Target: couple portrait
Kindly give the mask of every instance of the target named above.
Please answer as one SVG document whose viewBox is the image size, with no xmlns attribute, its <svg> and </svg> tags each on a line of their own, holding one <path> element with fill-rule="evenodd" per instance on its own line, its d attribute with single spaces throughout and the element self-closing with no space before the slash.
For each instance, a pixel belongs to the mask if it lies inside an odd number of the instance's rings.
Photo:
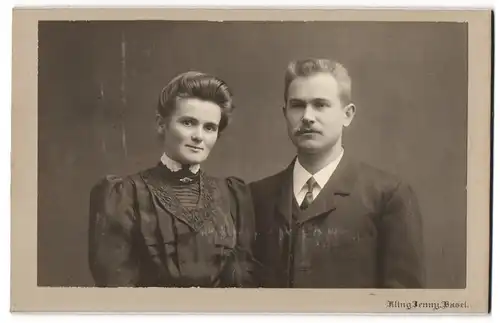
<svg viewBox="0 0 500 323">
<path fill-rule="evenodd" d="M 254 287 L 299 288 L 418 288 L 424 287 L 421 218 L 417 200 L 410 186 L 394 176 L 351 158 L 342 144 L 343 128 L 348 127 L 355 115 L 356 108 L 351 99 L 351 80 L 347 70 L 335 60 L 310 58 L 292 61 L 286 70 L 282 111 L 290 139 L 297 150 L 297 157 L 281 172 L 248 184 L 236 177 L 217 178 L 205 173 L 202 165 L 230 122 L 231 113 L 234 107 L 231 86 L 215 76 L 195 71 L 188 71 L 173 78 L 160 92 L 157 113 L 157 130 L 162 149 L 157 165 L 127 177 L 107 176 L 91 190 L 90 210 L 89 263 L 97 286 L 164 287 Z"/>
<path fill-rule="evenodd" d="M 39 21 L 38 26 L 38 159 L 37 286 L 42 287 L 135 287 L 273 289 L 462 289 L 466 288 L 467 248 L 467 24 L 455 22 L 327 21 L 88 21 Z"/>
</svg>

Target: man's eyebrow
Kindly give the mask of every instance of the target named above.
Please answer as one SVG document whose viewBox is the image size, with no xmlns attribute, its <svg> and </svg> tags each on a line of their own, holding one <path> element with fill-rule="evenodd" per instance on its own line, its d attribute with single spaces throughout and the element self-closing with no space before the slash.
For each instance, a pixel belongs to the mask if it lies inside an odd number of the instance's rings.
<svg viewBox="0 0 500 323">
<path fill-rule="evenodd" d="M 315 98 L 311 101 L 316 102 L 330 102 L 330 100 L 325 98 Z"/>
<path fill-rule="evenodd" d="M 292 102 L 296 102 L 300 103 L 307 102 L 332 102 L 328 99 L 326 98 L 322 98 L 320 97 L 318 98 L 313 98 L 309 100 L 302 99 L 296 98 L 290 98 L 289 101 Z"/>
</svg>

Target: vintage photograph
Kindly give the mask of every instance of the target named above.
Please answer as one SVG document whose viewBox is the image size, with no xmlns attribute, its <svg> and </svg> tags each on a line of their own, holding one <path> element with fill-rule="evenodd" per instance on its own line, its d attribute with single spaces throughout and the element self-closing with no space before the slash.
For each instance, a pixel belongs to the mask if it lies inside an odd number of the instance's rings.
<svg viewBox="0 0 500 323">
<path fill-rule="evenodd" d="M 467 23 L 375 22 L 242 22 L 135 21 L 41 22 L 39 27 L 38 286 L 129 286 L 200 287 L 249 286 L 288 288 L 465 288 L 466 267 Z"/>
<path fill-rule="evenodd" d="M 465 20 L 399 19 L 250 19 L 194 19 L 178 17 L 174 19 L 102 19 L 37 19 L 36 24 L 36 113 L 35 185 L 36 252 L 33 256 L 35 288 L 93 292 L 165 291 L 172 289 L 203 293 L 209 290 L 252 292 L 299 290 L 344 293 L 443 291 L 465 293 L 475 283 L 471 279 L 471 253 L 478 253 L 484 283 L 475 289 L 487 303 L 489 266 L 489 202 L 470 214 L 471 162 L 471 117 L 471 63 L 471 23 Z M 439 297 L 415 310 L 470 310 L 470 298 Z M 379 310 L 403 310 L 416 304 L 390 295 L 379 306 Z M 471 250 L 471 221 L 484 225 L 480 234 L 486 240 L 474 239 L 482 247 Z M 490 103 L 487 94 L 475 112 L 489 115 Z M 480 186 L 489 192 L 489 176 Z M 490 155 L 482 155 L 487 170 Z M 488 24 L 488 11 L 479 16 Z M 484 142 L 489 154 L 489 136 Z"/>
</svg>

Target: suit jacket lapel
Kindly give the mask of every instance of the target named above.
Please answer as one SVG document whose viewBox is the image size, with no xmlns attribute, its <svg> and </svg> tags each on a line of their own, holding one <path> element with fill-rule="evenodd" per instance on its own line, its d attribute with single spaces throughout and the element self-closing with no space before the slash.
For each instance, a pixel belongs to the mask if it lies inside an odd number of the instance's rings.
<svg viewBox="0 0 500 323">
<path fill-rule="evenodd" d="M 355 179 L 354 165 L 348 156 L 345 153 L 337 168 L 319 194 L 308 208 L 303 211 L 299 219 L 297 219 L 298 223 L 302 223 L 308 221 L 313 218 L 332 212 L 337 208 L 339 199 L 341 199 L 350 194 L 351 189 Z"/>
<path fill-rule="evenodd" d="M 292 217 L 292 208 L 294 199 L 293 194 L 293 167 L 295 160 L 295 158 L 290 165 L 281 173 L 281 180 L 278 181 L 279 185 L 277 192 L 276 201 L 276 205 L 279 215 L 285 224 L 289 225 Z"/>
</svg>

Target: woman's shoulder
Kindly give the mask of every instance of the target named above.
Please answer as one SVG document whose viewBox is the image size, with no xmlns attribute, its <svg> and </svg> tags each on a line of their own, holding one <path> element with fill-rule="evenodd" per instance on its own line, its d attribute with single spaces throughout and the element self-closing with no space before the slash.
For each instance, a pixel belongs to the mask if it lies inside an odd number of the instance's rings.
<svg viewBox="0 0 500 323">
<path fill-rule="evenodd" d="M 248 185 L 246 181 L 240 177 L 234 176 L 208 176 L 213 181 L 217 182 L 222 190 L 223 194 L 228 196 L 231 200 L 236 200 L 237 203 L 245 202 L 251 200 L 250 190 Z"/>
<path fill-rule="evenodd" d="M 235 176 L 227 176 L 229 177 L 225 177 L 225 180 L 230 187 L 234 189 L 247 189 L 248 187 L 248 186 L 247 182 L 243 179 L 239 177 Z"/>
<path fill-rule="evenodd" d="M 225 186 L 232 190 L 236 190 L 240 191 L 242 190 L 246 190 L 248 185 L 245 180 L 239 177 L 235 176 L 215 176 L 209 175 L 205 173 L 204 176 L 210 180 L 218 183 L 223 186 Z"/>
<path fill-rule="evenodd" d="M 92 188 L 92 190 L 97 190 L 97 191 L 113 189 L 118 190 L 130 190 L 132 187 L 137 185 L 140 181 L 154 170 L 158 166 L 154 166 L 149 168 L 144 169 L 134 172 L 123 175 L 119 175 L 114 173 L 107 174 L 97 179 Z"/>
<path fill-rule="evenodd" d="M 254 217 L 255 217 L 254 212 L 252 195 L 248 184 L 245 180 L 239 177 L 235 176 L 228 176 L 219 179 L 223 181 L 227 188 L 227 192 L 229 192 L 229 199 L 231 202 L 231 213 L 236 215 L 239 219 L 239 228 L 245 228 L 245 231 L 252 232 Z"/>
<path fill-rule="evenodd" d="M 119 209 L 126 205 L 133 203 L 134 193 L 134 186 L 130 177 L 131 176 L 121 176 L 113 174 L 108 174 L 96 180 L 90 191 L 90 201 L 91 209 L 95 208 L 99 210 L 103 209 L 114 208 L 112 209 L 118 208 Z"/>
<path fill-rule="evenodd" d="M 116 200 L 132 199 L 136 195 L 136 191 L 142 187 L 141 185 L 143 176 L 151 170 L 149 169 L 145 169 L 136 172 L 124 175 L 112 174 L 107 174 L 96 180 L 91 188 L 90 193 L 92 200 L 100 200 L 104 199 L 109 200 L 113 199 Z"/>
<path fill-rule="evenodd" d="M 125 191 L 129 190 L 133 185 L 132 175 L 123 176 L 115 174 L 106 174 L 97 180 L 93 185 L 91 189 L 91 192 L 116 191 Z"/>
<path fill-rule="evenodd" d="M 112 235 L 117 232 L 127 232 L 133 227 L 136 218 L 137 190 L 132 175 L 125 176 L 121 176 L 113 174 L 109 174 L 100 178 L 95 182 L 90 191 L 89 206 L 90 225 L 93 232 L 106 232 L 106 234 Z M 114 229 L 120 228 L 119 231 L 113 231 Z"/>
</svg>

